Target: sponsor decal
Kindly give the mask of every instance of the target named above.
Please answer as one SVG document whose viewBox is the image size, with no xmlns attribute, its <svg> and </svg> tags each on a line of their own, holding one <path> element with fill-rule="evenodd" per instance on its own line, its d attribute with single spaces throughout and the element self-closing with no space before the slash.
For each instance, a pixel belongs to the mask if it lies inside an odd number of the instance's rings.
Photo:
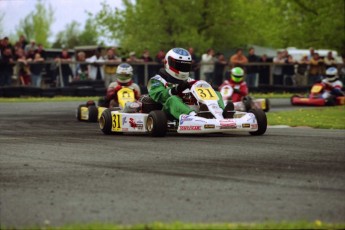
<svg viewBox="0 0 345 230">
<path fill-rule="evenodd" d="M 250 128 L 251 126 L 251 125 L 247 123 L 243 123 L 245 124 L 242 124 L 242 128 Z"/>
<path fill-rule="evenodd" d="M 214 129 L 215 127 L 215 125 L 211 124 L 205 124 L 204 127 L 206 129 Z"/>
<path fill-rule="evenodd" d="M 143 130 L 143 124 L 137 124 L 137 127 L 135 127 L 139 130 Z"/>
<path fill-rule="evenodd" d="M 122 128 L 122 131 L 128 131 L 128 128 Z"/>
<path fill-rule="evenodd" d="M 236 129 L 237 127 L 236 122 L 232 119 L 223 119 L 225 120 L 221 120 L 220 123 L 221 129 Z"/>
<path fill-rule="evenodd" d="M 248 113 L 249 118 L 246 120 L 249 122 L 255 122 L 255 118 L 256 119 L 254 114 L 250 113 Z"/>
<path fill-rule="evenodd" d="M 143 124 L 143 121 L 139 120 L 135 123 L 139 124 Z"/>
<path fill-rule="evenodd" d="M 180 130 L 201 130 L 201 126 L 180 126 L 180 128 L 179 126 Z"/>
<path fill-rule="evenodd" d="M 251 129 L 257 129 L 258 127 L 258 125 L 256 124 L 251 124 Z"/>
<path fill-rule="evenodd" d="M 122 122 L 124 124 L 128 123 L 127 122 L 127 117 L 123 117 Z"/>
<path fill-rule="evenodd" d="M 129 121 L 129 123 L 132 128 L 136 128 L 137 126 L 137 124 L 133 118 L 130 118 Z"/>
<path fill-rule="evenodd" d="M 195 122 L 207 123 L 207 121 L 201 120 L 195 120 Z"/>
<path fill-rule="evenodd" d="M 180 122 L 181 126 L 185 121 L 192 121 L 193 119 L 193 117 L 189 115 L 181 115 Z"/>
</svg>

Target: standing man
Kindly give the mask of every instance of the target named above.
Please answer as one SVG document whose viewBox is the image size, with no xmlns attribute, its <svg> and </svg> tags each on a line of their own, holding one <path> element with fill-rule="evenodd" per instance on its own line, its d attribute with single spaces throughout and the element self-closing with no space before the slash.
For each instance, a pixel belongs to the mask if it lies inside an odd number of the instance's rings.
<svg viewBox="0 0 345 230">
<path fill-rule="evenodd" d="M 90 79 L 95 80 L 104 80 L 104 69 L 102 68 L 103 62 L 104 64 L 104 59 L 101 55 L 101 52 L 99 48 L 97 49 L 96 49 L 93 56 L 89 58 L 86 59 L 86 62 L 90 63 L 89 66 L 89 75 Z"/>
<path fill-rule="evenodd" d="M 250 87 L 257 87 L 258 85 L 258 66 L 254 66 L 250 65 L 252 66 L 247 66 L 247 69 L 246 82 L 249 88 Z M 260 58 L 256 55 L 255 54 L 255 49 L 252 47 L 250 47 L 248 51 L 249 53 L 247 57 L 249 63 L 255 63 L 260 62 Z"/>
</svg>

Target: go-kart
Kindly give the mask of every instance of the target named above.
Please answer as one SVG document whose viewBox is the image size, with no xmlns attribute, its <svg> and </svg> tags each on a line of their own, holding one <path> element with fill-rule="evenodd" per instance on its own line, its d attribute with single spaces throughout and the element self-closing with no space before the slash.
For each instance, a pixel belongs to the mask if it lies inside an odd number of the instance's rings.
<svg viewBox="0 0 345 230">
<path fill-rule="evenodd" d="M 262 109 L 264 112 L 268 112 L 270 109 L 270 103 L 269 99 L 255 99 L 249 96 L 244 96 L 241 101 L 235 102 L 233 102 L 235 107 L 235 110 L 240 111 L 245 111 L 247 112 L 252 109 Z M 220 89 L 220 93 L 222 94 L 223 100 L 225 104 L 229 101 L 230 101 L 233 93 L 234 93 L 234 89 L 231 85 L 227 84 Z"/>
<path fill-rule="evenodd" d="M 328 106 L 341 105 L 345 105 L 345 96 L 337 96 L 337 97 L 332 95 L 326 91 L 325 90 L 325 85 L 322 83 L 315 83 L 312 87 L 310 91 L 310 94 L 306 96 L 300 95 L 293 95 L 290 100 L 292 105 L 300 105 L 321 106 Z"/>
<path fill-rule="evenodd" d="M 242 131 L 248 132 L 252 135 L 262 135 L 266 132 L 267 126 L 267 121 L 266 114 L 260 109 L 252 109 L 248 112 L 235 111 L 232 104 L 227 105 L 224 111 L 218 106 L 218 96 L 209 83 L 201 80 L 193 83 L 190 89 L 185 93 L 184 102 L 198 112 L 196 116 L 190 115 L 180 115 L 178 120 L 165 113 L 162 109 L 162 105 L 154 101 L 147 95 L 142 96 L 139 100 L 140 107 L 136 110 L 132 108 L 132 112 L 124 112 L 129 110 L 118 108 L 111 108 L 104 110 L 99 120 L 99 124 L 100 128 L 104 134 L 135 133 L 147 133 L 155 137 L 160 137 L 165 136 L 167 132 L 175 132 L 183 134 L 227 133 Z M 126 107 L 132 104 L 127 102 Z"/>
<path fill-rule="evenodd" d="M 103 111 L 109 107 L 116 107 L 125 108 L 126 103 L 131 102 L 135 102 L 135 97 L 133 89 L 126 87 L 121 88 L 117 93 L 117 102 L 111 101 L 109 104 L 105 103 L 104 99 L 100 98 L 98 102 L 98 106 L 97 107 L 95 102 L 91 100 L 84 104 L 79 105 L 77 109 L 77 113 L 76 116 L 79 121 L 83 121 L 96 122 L 98 121 Z"/>
</svg>

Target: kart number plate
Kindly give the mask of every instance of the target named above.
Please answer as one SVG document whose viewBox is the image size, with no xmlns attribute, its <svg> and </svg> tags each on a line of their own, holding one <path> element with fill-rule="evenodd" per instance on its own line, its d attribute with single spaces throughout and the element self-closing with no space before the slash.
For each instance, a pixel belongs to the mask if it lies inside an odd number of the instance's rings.
<svg viewBox="0 0 345 230">
<path fill-rule="evenodd" d="M 122 131 L 122 114 L 118 113 L 114 113 L 113 115 L 112 113 L 112 129 L 111 129 L 113 132 L 117 132 Z"/>
<path fill-rule="evenodd" d="M 320 93 L 322 89 L 322 86 L 320 85 L 316 85 L 312 87 L 311 92 L 314 93 Z"/>
<path fill-rule="evenodd" d="M 195 89 L 199 98 L 203 100 L 218 100 L 218 97 L 215 91 L 210 87 L 206 88 L 200 87 L 196 87 Z"/>
</svg>

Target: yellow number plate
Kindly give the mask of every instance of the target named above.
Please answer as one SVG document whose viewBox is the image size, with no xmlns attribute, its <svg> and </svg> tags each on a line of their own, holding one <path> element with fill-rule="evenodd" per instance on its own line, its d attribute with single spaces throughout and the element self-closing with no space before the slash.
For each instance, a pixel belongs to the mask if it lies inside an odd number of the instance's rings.
<svg viewBox="0 0 345 230">
<path fill-rule="evenodd" d="M 117 132 L 122 131 L 122 114 L 118 113 L 113 113 L 112 116 L 112 129 L 110 129 L 114 132 Z"/>
<path fill-rule="evenodd" d="M 81 120 L 88 120 L 89 118 L 89 112 L 88 107 L 82 107 L 80 108 Z"/>
<path fill-rule="evenodd" d="M 318 93 L 322 90 L 322 86 L 318 85 L 316 85 L 312 87 L 311 92 L 314 93 Z"/>
<path fill-rule="evenodd" d="M 210 87 L 206 88 L 200 87 L 196 87 L 195 89 L 199 98 L 201 98 L 203 100 L 217 100 L 219 99 L 215 91 L 211 88 Z"/>
<path fill-rule="evenodd" d="M 133 90 L 129 88 L 123 88 L 117 92 L 118 100 L 119 105 L 123 108 L 127 102 L 134 102 L 135 100 L 135 96 Z"/>
</svg>

